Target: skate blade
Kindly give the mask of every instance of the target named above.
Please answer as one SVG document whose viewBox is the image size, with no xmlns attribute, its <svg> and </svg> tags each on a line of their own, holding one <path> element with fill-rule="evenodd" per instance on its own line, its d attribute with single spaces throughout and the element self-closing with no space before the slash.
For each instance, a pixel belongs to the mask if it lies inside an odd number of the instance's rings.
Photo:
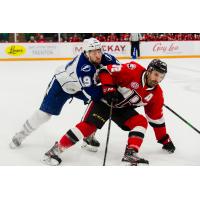
<svg viewBox="0 0 200 200">
<path fill-rule="evenodd" d="M 91 152 L 97 152 L 98 151 L 98 147 L 96 147 L 89 145 L 85 142 L 83 140 L 83 144 L 82 144 L 81 148 Z"/>
<path fill-rule="evenodd" d="M 126 161 L 122 161 L 121 164 L 123 166 L 137 166 L 137 163 L 131 163 Z"/>
<path fill-rule="evenodd" d="M 13 141 L 9 143 L 10 150 L 11 149 L 16 149 L 20 147 L 20 145 L 17 146 Z"/>
<path fill-rule="evenodd" d="M 149 163 L 138 163 L 137 166 L 149 166 Z"/>
<path fill-rule="evenodd" d="M 174 152 L 173 150 L 173 152 L 166 149 L 162 149 L 163 151 L 169 154 L 173 154 Z"/>
<path fill-rule="evenodd" d="M 149 165 L 149 161 L 147 160 L 143 160 L 143 159 L 137 163 L 139 164 L 137 165 Z"/>
<path fill-rule="evenodd" d="M 124 163 L 124 166 L 145 166 L 149 165 L 149 161 L 145 160 L 142 159 L 142 160 L 135 162 L 131 162 L 125 159 L 122 159 L 122 163 Z"/>
<path fill-rule="evenodd" d="M 122 164 L 120 165 L 125 166 L 147 166 L 150 164 L 144 163 L 134 163 L 126 162 L 122 162 Z"/>
<path fill-rule="evenodd" d="M 61 164 L 56 160 L 48 157 L 49 156 L 44 155 L 42 159 L 41 160 L 42 163 L 46 165 L 53 166 L 57 166 Z"/>
</svg>

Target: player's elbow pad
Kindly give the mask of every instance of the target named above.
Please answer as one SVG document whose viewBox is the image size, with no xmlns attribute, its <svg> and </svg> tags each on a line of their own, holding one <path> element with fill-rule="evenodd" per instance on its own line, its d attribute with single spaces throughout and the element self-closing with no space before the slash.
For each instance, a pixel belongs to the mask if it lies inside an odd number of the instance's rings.
<svg viewBox="0 0 200 200">
<path fill-rule="evenodd" d="M 113 81 L 112 77 L 109 73 L 104 71 L 105 72 L 100 73 L 99 76 L 100 81 L 102 84 L 103 85 L 113 85 Z"/>
</svg>

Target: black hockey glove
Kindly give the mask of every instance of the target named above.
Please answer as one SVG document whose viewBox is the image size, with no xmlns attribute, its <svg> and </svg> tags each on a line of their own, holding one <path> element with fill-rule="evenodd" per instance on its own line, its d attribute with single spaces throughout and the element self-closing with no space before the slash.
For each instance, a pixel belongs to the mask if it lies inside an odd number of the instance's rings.
<svg viewBox="0 0 200 200">
<path fill-rule="evenodd" d="M 113 92 L 106 93 L 104 96 L 104 98 L 110 106 L 112 102 L 114 106 L 115 105 L 119 103 L 121 101 L 123 100 L 121 99 L 124 99 L 122 95 L 117 91 L 113 91 Z"/>
<path fill-rule="evenodd" d="M 162 150 L 163 149 L 169 152 L 170 153 L 174 153 L 175 149 L 176 149 L 168 134 L 167 134 L 157 142 L 162 144 L 163 144 Z M 166 142 L 167 140 L 167 144 Z"/>
<path fill-rule="evenodd" d="M 117 87 L 115 85 L 111 85 L 109 84 L 107 85 L 103 85 L 102 87 L 104 96 L 103 94 L 103 97 L 107 102 L 110 106 L 111 104 L 112 102 L 114 106 L 115 105 L 124 99 L 124 98 L 121 93 L 120 94 L 117 90 Z"/>
<path fill-rule="evenodd" d="M 171 142 L 168 143 L 164 145 L 163 145 L 162 149 L 163 149 L 169 152 L 170 153 L 174 153 L 175 149 L 176 149 L 173 143 Z"/>
</svg>

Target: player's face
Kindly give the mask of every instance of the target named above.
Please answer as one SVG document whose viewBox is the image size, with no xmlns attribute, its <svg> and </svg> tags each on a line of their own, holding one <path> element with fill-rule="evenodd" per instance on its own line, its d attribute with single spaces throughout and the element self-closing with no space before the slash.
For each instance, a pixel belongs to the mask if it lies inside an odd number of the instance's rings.
<svg viewBox="0 0 200 200">
<path fill-rule="evenodd" d="M 93 50 L 88 52 L 88 54 L 90 62 L 94 63 L 92 64 L 98 64 L 96 65 L 100 64 L 102 56 L 102 52 L 99 48 L 98 50 Z"/>
<path fill-rule="evenodd" d="M 147 76 L 147 85 L 151 87 L 155 87 L 157 85 L 164 79 L 165 76 L 166 75 L 157 71 L 153 70 L 154 71 L 149 72 Z"/>
</svg>

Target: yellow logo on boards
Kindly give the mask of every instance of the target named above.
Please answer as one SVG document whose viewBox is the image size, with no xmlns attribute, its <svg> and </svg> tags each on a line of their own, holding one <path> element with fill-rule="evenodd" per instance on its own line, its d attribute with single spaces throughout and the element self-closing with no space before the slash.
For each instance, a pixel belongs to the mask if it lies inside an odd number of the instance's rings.
<svg viewBox="0 0 200 200">
<path fill-rule="evenodd" d="M 20 56 L 26 53 L 26 48 L 24 46 L 18 45 L 10 45 L 12 46 L 8 46 L 5 50 L 5 51 L 8 55 L 15 56 Z"/>
</svg>

